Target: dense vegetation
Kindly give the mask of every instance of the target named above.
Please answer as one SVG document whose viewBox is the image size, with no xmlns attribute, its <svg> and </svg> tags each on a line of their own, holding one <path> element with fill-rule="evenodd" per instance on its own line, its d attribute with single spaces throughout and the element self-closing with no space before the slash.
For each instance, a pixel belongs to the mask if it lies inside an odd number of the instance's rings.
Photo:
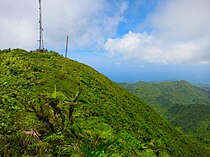
<svg viewBox="0 0 210 157">
<path fill-rule="evenodd" d="M 180 105 L 175 105 L 168 110 L 167 116 L 171 123 L 177 127 L 181 128 L 182 130 L 191 136 L 195 138 L 199 141 L 206 144 L 210 145 L 210 105 L 203 105 L 196 104 L 192 105 L 184 105 L 186 106 Z"/>
<path fill-rule="evenodd" d="M 0 156 L 99 156 L 103 157 L 110 156 L 146 156 L 150 157 L 157 156 L 174 156 L 178 157 L 182 156 L 187 157 L 210 156 L 210 150 L 187 137 L 181 132 L 174 129 L 151 108 L 136 97 L 94 70 L 87 66 L 63 57 L 54 52 L 45 53 L 31 52 L 30 53 L 19 49 L 0 51 Z"/>
<path fill-rule="evenodd" d="M 178 104 L 179 105 L 200 104 L 210 104 L 209 93 L 197 87 L 193 86 L 189 83 L 185 81 L 173 81 L 175 82 L 170 82 L 152 83 L 140 82 L 132 84 L 122 83 L 120 85 L 127 89 L 149 104 L 156 108 L 160 113 L 164 113 L 165 110 L 166 112 L 171 107 Z"/>
<path fill-rule="evenodd" d="M 201 142 L 210 145 L 210 100 L 209 93 L 206 91 L 197 87 L 193 86 L 189 83 L 185 81 L 176 81 L 174 82 L 150 83 L 141 82 L 133 84 L 129 84 L 123 83 L 121 85 L 155 108 L 156 110 L 164 116 L 175 126 L 180 128 L 189 135 L 194 138 Z"/>
</svg>

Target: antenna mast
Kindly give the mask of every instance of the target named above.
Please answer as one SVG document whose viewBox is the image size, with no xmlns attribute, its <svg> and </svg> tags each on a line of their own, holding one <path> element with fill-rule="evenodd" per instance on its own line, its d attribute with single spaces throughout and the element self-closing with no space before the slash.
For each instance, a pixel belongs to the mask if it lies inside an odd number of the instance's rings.
<svg viewBox="0 0 210 157">
<path fill-rule="evenodd" d="M 41 0 L 39 0 L 39 41 L 38 39 L 39 43 L 39 47 L 38 51 L 42 52 L 43 50 L 44 52 L 44 47 L 43 34 L 42 19 L 42 13 L 41 4 Z"/>
<path fill-rule="evenodd" d="M 65 56 L 67 59 L 68 47 L 68 36 L 67 34 L 66 43 L 66 51 Z"/>
</svg>

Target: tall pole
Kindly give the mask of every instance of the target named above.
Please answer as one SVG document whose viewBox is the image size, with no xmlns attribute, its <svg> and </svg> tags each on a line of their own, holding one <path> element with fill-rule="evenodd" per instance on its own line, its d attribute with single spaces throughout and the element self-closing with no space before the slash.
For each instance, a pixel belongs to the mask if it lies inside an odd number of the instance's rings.
<svg viewBox="0 0 210 157">
<path fill-rule="evenodd" d="M 67 35 L 66 42 L 66 51 L 65 56 L 67 59 L 68 47 L 68 37 Z"/>
<path fill-rule="evenodd" d="M 41 4 L 41 0 L 39 0 L 39 51 L 43 51 L 44 49 L 43 34 L 42 19 L 42 11 Z"/>
</svg>

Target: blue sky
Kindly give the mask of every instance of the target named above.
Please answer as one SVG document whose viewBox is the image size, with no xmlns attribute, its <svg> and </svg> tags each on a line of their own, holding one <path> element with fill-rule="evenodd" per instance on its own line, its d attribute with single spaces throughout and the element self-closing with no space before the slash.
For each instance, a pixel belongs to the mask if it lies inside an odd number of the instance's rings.
<svg viewBox="0 0 210 157">
<path fill-rule="evenodd" d="M 210 8 L 210 0 L 110 0 L 64 0 L 60 1 L 54 0 L 42 0 L 43 8 L 43 17 L 44 37 L 45 47 L 49 50 L 53 50 L 63 54 L 65 50 L 65 40 L 67 35 L 69 35 L 69 52 L 68 57 L 91 66 L 111 79 L 116 82 L 158 81 L 181 80 L 186 80 L 195 83 L 203 83 L 210 82 Z M 0 29 L 0 49 L 9 48 L 21 48 L 29 50 L 38 48 L 38 0 L 23 0 L 19 1 L 13 0 L 2 0 L 0 3 L 0 18 L 1 22 Z"/>
</svg>

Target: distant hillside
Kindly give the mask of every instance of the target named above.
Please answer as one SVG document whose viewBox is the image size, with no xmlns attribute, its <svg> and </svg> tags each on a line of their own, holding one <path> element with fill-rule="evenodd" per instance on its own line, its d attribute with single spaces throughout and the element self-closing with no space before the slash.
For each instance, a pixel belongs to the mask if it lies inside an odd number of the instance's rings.
<svg viewBox="0 0 210 157">
<path fill-rule="evenodd" d="M 149 104 L 155 107 L 161 113 L 168 110 L 168 109 L 174 105 L 179 105 L 200 104 L 210 104 L 209 93 L 197 87 L 193 86 L 189 83 L 185 81 L 173 81 L 175 82 L 170 82 L 152 83 L 140 82 L 132 84 L 123 83 L 119 84 L 130 91 Z"/>
<path fill-rule="evenodd" d="M 193 105 L 175 105 L 168 110 L 167 116 L 173 125 L 180 128 L 187 133 L 198 140 L 199 141 L 206 144 L 210 145 L 210 105 L 205 105 L 195 104 Z"/>
<path fill-rule="evenodd" d="M 10 51 L 0 51 L 0 151 L 0 156 L 86 156 L 90 157 L 127 156 L 157 156 L 165 157 L 169 156 L 180 157 L 205 157 L 210 156 L 210 151 L 202 145 L 185 136 L 182 132 L 176 130 L 156 113 L 153 109 L 144 103 L 138 98 L 126 90 L 111 81 L 93 69 L 87 66 L 63 57 L 54 52 L 45 53 L 31 52 L 17 49 Z"/>
<path fill-rule="evenodd" d="M 177 81 L 173 82 L 151 83 L 140 82 L 133 84 L 121 83 L 120 85 L 127 89 L 152 106 L 160 113 L 166 117 L 173 125 L 180 128 L 191 136 L 195 138 L 201 142 L 206 144 L 210 144 L 210 130 L 209 132 L 210 124 L 210 101 L 208 92 L 200 88 L 193 86 L 189 83 L 185 81 Z"/>
</svg>

